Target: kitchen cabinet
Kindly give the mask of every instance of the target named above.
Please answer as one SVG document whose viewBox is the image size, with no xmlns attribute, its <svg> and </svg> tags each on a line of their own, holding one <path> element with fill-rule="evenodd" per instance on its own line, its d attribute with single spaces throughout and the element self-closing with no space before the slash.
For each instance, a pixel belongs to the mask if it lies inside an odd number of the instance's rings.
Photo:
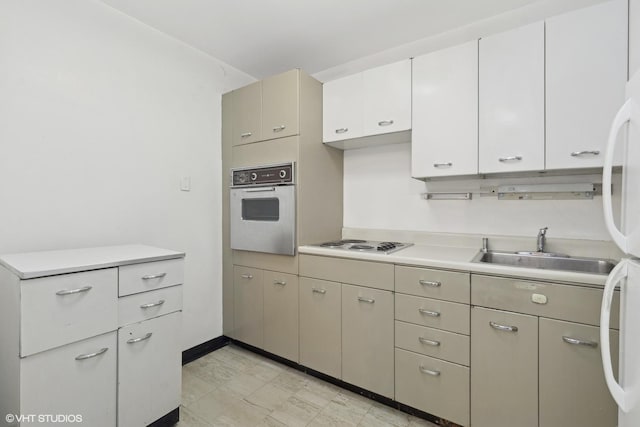
<svg viewBox="0 0 640 427">
<path fill-rule="evenodd" d="M 342 379 L 342 343 L 341 284 L 324 280 L 300 277 L 299 299 L 300 321 L 300 364 L 338 379 Z"/>
<path fill-rule="evenodd" d="M 482 38 L 479 43 L 479 173 L 491 173 L 544 170 L 544 98 L 545 94 L 544 77 L 544 22 L 537 22 L 505 32 Z"/>
<path fill-rule="evenodd" d="M 262 139 L 262 82 L 256 82 L 236 90 L 233 92 L 232 111 L 232 145 L 238 145 L 256 142 Z"/>
<path fill-rule="evenodd" d="M 234 319 L 235 339 L 259 348 L 263 348 L 264 342 L 263 319 L 264 308 L 263 307 L 264 300 L 263 277 L 263 270 L 241 266 L 234 266 Z"/>
<path fill-rule="evenodd" d="M 411 60 L 405 60 L 368 70 L 354 75 L 328 82 L 323 85 L 323 142 L 342 149 L 362 147 L 388 143 L 410 142 L 411 116 Z"/>
<path fill-rule="evenodd" d="M 546 19 L 546 169 L 564 169 L 602 167 L 610 125 L 619 107 L 625 101 L 625 87 L 627 76 L 627 1 L 613 0 Z"/>
<path fill-rule="evenodd" d="M 412 176 L 416 178 L 478 174 L 478 40 L 424 55 L 413 59 L 412 87 L 412 145 L 411 150 Z"/>
<path fill-rule="evenodd" d="M 299 314 L 298 307 L 299 291 L 298 276 L 290 274 L 268 271 L 264 271 L 263 275 L 264 317 L 263 325 L 264 333 L 264 350 L 293 361 L 299 361 Z"/>
</svg>

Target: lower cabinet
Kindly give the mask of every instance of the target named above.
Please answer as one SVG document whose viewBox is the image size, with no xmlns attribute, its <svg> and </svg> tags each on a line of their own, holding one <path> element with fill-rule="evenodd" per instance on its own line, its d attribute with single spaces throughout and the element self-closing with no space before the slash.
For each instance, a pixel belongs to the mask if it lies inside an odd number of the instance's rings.
<svg viewBox="0 0 640 427">
<path fill-rule="evenodd" d="M 341 311 L 341 283 L 301 277 L 299 285 L 300 337 L 300 364 L 338 379 L 342 379 L 342 349 L 341 330 L 342 326 Z"/>
<path fill-rule="evenodd" d="M 263 319 L 263 271 L 259 269 L 240 266 L 234 266 L 234 320 L 235 338 L 240 341 L 254 346 L 262 349 L 264 344 Z"/>
<path fill-rule="evenodd" d="M 122 427 L 140 427 L 148 425 L 180 406 L 181 382 L 181 346 L 179 340 L 181 329 L 181 311 L 173 313 L 123 327 L 118 330 L 118 425 Z"/>
<path fill-rule="evenodd" d="M 394 395 L 394 297 L 392 292 L 364 287 L 342 284 L 342 377 L 344 381 L 393 399 Z"/>
<path fill-rule="evenodd" d="M 299 357 L 298 322 L 298 276 L 290 274 L 268 271 L 263 271 L 263 293 L 264 303 L 263 312 L 264 350 L 293 361 L 298 361 Z"/>
</svg>

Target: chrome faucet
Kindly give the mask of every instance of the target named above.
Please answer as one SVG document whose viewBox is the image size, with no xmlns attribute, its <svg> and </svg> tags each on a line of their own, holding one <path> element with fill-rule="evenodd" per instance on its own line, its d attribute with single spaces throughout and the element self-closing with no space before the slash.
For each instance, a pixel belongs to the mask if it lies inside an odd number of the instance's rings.
<svg viewBox="0 0 640 427">
<path fill-rule="evenodd" d="M 485 253 L 489 252 L 488 251 L 488 239 L 487 237 L 483 237 L 482 240 L 482 247 L 481 251 Z"/>
<path fill-rule="evenodd" d="M 540 228 L 537 236 L 537 252 L 541 252 L 539 253 L 545 252 L 546 237 L 546 233 L 549 227 Z"/>
</svg>

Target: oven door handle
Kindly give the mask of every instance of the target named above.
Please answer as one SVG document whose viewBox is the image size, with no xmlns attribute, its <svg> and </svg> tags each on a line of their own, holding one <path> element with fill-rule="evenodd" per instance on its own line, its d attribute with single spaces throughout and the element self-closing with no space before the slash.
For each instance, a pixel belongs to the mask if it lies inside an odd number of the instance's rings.
<svg viewBox="0 0 640 427">
<path fill-rule="evenodd" d="M 275 187 L 271 187 L 269 188 L 262 188 L 252 189 L 242 190 L 247 193 L 268 192 L 272 192 L 276 190 L 276 188 Z"/>
</svg>

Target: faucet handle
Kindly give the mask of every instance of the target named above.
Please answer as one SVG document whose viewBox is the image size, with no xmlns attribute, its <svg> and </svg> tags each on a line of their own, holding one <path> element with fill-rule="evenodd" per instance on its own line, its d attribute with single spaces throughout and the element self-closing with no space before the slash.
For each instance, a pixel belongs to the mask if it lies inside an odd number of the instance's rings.
<svg viewBox="0 0 640 427">
<path fill-rule="evenodd" d="M 548 227 L 544 227 L 539 229 L 539 234 L 543 236 L 545 235 L 548 229 Z"/>
</svg>

